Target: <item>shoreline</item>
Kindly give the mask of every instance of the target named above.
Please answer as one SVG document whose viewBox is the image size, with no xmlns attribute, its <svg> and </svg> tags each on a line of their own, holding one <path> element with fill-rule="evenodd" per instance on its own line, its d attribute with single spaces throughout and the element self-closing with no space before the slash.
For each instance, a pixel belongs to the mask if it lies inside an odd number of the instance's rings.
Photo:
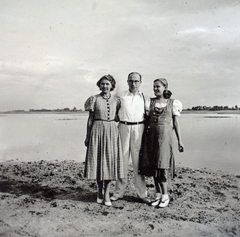
<svg viewBox="0 0 240 237">
<path fill-rule="evenodd" d="M 197 236 L 238 236 L 240 232 L 240 194 L 239 190 L 240 176 L 220 171 L 214 172 L 207 169 L 194 169 L 176 166 L 177 177 L 169 184 L 170 203 L 167 208 L 159 209 L 140 202 L 135 195 L 132 170 L 129 166 L 129 183 L 124 198 L 115 202 L 111 208 L 96 203 L 97 188 L 95 180 L 86 180 L 83 176 L 84 164 L 73 161 L 54 161 L 48 162 L 43 160 L 38 162 L 26 162 L 10 161 L 0 162 L 0 235 L 5 236 L 107 236 Z M 155 194 L 153 181 L 150 177 L 146 179 L 149 197 L 153 199 Z M 111 185 L 111 194 L 114 189 L 114 181 Z"/>
<path fill-rule="evenodd" d="M 180 113 L 183 114 L 232 114 L 230 115 L 240 114 L 240 110 L 220 110 L 212 111 L 206 110 L 192 111 L 184 110 Z"/>
<path fill-rule="evenodd" d="M 20 112 L 12 111 L 0 111 L 0 114 L 76 114 L 81 115 L 88 116 L 88 112 L 84 111 L 66 111 L 68 112 L 60 111 L 36 111 L 32 112 L 28 111 L 18 111 Z M 184 110 L 180 113 L 183 114 L 240 114 L 240 110 L 192 110 L 182 109 Z"/>
</svg>

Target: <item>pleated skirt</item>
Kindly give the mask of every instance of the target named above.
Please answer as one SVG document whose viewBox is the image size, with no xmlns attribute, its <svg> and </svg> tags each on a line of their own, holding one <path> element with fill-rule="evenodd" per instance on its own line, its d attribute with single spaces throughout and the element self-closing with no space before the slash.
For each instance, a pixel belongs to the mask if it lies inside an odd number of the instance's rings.
<svg viewBox="0 0 240 237">
<path fill-rule="evenodd" d="M 109 122 L 105 121 L 94 121 L 90 134 L 89 145 L 87 149 L 85 163 L 85 170 L 84 174 L 86 178 L 90 179 L 105 180 L 115 180 L 119 179 L 124 178 L 123 162 L 122 149 L 120 137 L 116 122 L 114 121 Z"/>
</svg>

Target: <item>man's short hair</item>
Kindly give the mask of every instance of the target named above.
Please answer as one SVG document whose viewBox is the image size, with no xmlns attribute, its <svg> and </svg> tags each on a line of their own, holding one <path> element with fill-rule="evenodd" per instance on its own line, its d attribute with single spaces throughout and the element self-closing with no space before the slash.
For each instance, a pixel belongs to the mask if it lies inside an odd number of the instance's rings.
<svg viewBox="0 0 240 237">
<path fill-rule="evenodd" d="M 129 73 L 128 77 L 128 81 L 131 77 L 131 76 L 135 74 L 139 75 L 140 79 L 141 82 L 142 80 L 142 75 L 140 73 L 136 72 L 133 72 Z"/>
</svg>

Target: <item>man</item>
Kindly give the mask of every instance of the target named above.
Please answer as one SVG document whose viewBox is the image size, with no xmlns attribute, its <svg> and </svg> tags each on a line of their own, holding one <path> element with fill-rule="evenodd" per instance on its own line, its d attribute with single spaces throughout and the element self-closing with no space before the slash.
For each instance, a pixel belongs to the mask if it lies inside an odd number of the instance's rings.
<svg viewBox="0 0 240 237">
<path fill-rule="evenodd" d="M 150 203 L 146 195 L 146 188 L 145 177 L 138 174 L 139 158 L 139 153 L 141 146 L 142 136 L 144 128 L 145 99 L 143 95 L 139 90 L 142 81 L 142 77 L 139 73 L 135 72 L 131 72 L 128 76 L 128 81 L 129 90 L 123 92 L 118 94 L 121 101 L 121 107 L 118 114 L 120 122 L 119 123 L 119 130 L 122 146 L 123 152 L 124 174 L 124 178 L 116 181 L 115 191 L 110 200 L 115 201 L 123 197 L 127 184 L 128 164 L 131 155 L 134 174 L 134 178 L 136 191 L 139 198 L 146 203 Z"/>
</svg>

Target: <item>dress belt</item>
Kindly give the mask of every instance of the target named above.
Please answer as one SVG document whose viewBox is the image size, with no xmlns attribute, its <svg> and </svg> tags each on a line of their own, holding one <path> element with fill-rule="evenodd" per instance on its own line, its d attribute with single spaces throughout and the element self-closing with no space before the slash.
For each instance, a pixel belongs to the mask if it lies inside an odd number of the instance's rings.
<svg viewBox="0 0 240 237">
<path fill-rule="evenodd" d="M 132 122 L 120 121 L 120 123 L 127 125 L 134 125 L 143 124 L 144 122 L 145 121 L 136 122 Z"/>
<path fill-rule="evenodd" d="M 111 122 L 116 120 L 110 120 L 98 119 L 94 119 L 94 121 L 102 121 Z"/>
</svg>

